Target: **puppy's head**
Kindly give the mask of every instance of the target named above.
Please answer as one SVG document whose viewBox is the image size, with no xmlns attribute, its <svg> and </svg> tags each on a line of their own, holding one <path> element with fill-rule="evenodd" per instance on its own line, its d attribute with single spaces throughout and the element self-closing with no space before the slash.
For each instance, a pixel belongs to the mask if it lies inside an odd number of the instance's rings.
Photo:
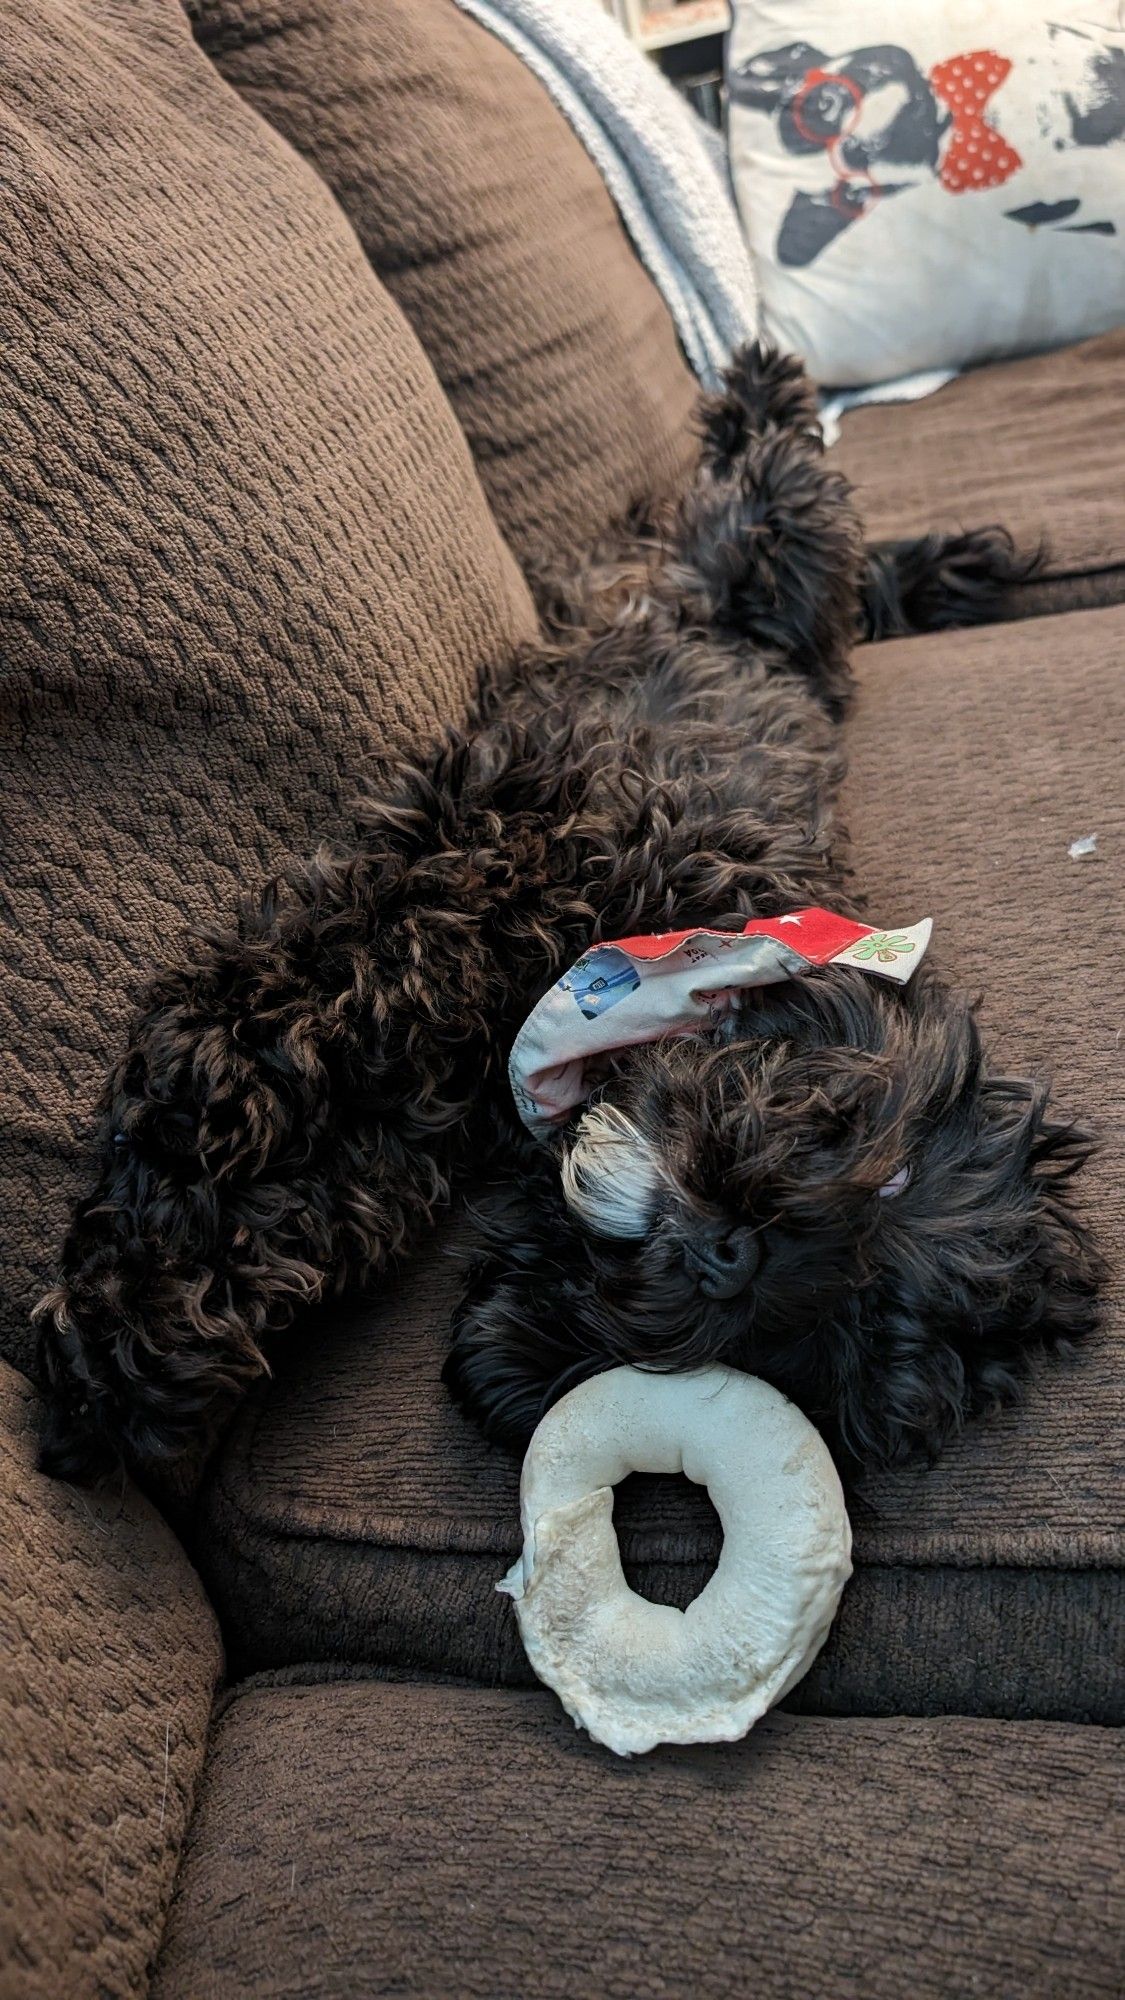
<svg viewBox="0 0 1125 2000">
<path fill-rule="evenodd" d="M 597 1366 L 627 1363 L 678 1369 L 722 1360 L 775 1381 L 823 1425 L 836 1447 L 855 1461 L 897 1457 L 917 1443 L 932 1451 L 972 1409 L 1011 1390 L 1029 1347 L 1074 1339 L 1090 1326 L 1099 1264 L 1069 1204 L 1069 1179 L 1090 1151 L 1082 1131 L 1048 1117 L 1042 1087 L 988 1074 L 971 1011 L 923 973 L 905 990 L 840 967 L 748 994 L 720 1032 L 628 1049 L 608 1060 L 595 1093 L 564 1134 L 553 1177 L 542 1177 L 538 1199 L 551 1216 L 514 1227 L 476 1301 L 476 1331 L 510 1347 L 516 1320 L 566 1329 L 560 1348 Z"/>
</svg>

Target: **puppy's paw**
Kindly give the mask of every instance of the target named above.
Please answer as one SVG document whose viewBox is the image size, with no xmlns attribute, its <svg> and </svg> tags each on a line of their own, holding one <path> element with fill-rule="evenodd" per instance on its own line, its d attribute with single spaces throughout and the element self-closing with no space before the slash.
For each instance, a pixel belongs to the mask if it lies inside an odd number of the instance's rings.
<svg viewBox="0 0 1125 2000">
<path fill-rule="evenodd" d="M 822 442 L 816 392 L 799 357 L 753 342 L 738 350 L 726 372 L 722 391 L 701 399 L 700 410 L 704 462 L 720 477 L 728 476 L 751 442 L 770 429 L 793 431 L 818 444 Z"/>
</svg>

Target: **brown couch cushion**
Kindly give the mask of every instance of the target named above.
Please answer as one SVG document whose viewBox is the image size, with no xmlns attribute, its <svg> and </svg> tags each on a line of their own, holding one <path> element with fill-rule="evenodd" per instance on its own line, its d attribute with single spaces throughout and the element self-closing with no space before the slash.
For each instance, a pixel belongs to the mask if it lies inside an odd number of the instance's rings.
<svg viewBox="0 0 1125 2000">
<path fill-rule="evenodd" d="M 263 2000 L 351 2000 L 372 1993 L 474 2000 L 517 1994 L 529 2000 L 715 2000 L 743 1992 L 761 2000 L 942 2000 L 977 1993 L 999 2000 L 1115 1995 L 1120 1945 L 1117 1747 L 1107 1731 L 1037 1724 L 824 1722 L 775 1716 L 736 1747 L 670 1751 L 622 1764 L 580 1736 L 548 1695 L 372 1683 L 251 1689 L 235 1699 L 219 1724 L 155 1983 L 154 2000 L 251 1993 Z"/>
<path fill-rule="evenodd" d="M 198 36 L 229 82 L 316 167 L 345 208 L 376 271 L 403 307 L 439 374 L 471 445 L 486 492 L 503 530 L 521 558 L 543 539 L 552 547 L 585 545 L 638 494 L 680 482 L 694 452 L 689 422 L 695 390 L 664 304 L 635 256 L 598 172 L 539 82 L 501 42 L 443 0 L 187 0 Z"/>
<path fill-rule="evenodd" d="M 856 485 L 869 536 L 889 540 L 941 527 L 1004 523 L 1026 547 L 1048 539 L 1047 579 L 1014 593 L 1010 609 L 1018 615 L 1065 609 L 1082 602 L 1119 602 L 1125 595 L 1125 430 L 1121 418 L 1125 339 L 1125 328 L 1061 350 L 969 371 L 931 397 L 908 406 L 871 406 L 846 414 L 833 456 Z"/>
<path fill-rule="evenodd" d="M 0 91 L 5 198 L 0 206 L 0 760 L 5 948 L 0 1040 L 12 1068 L 0 1152 L 0 1208 L 5 1226 L 0 1332 L 11 1353 L 28 1356 L 27 1311 L 44 1288 L 69 1201 L 84 1180 L 93 1104 L 135 980 L 171 949 L 182 925 L 229 908 L 239 888 L 347 824 L 346 798 L 359 760 L 381 744 L 424 737 L 465 709 L 480 661 L 534 629 L 527 591 L 490 517 L 463 440 L 426 359 L 323 184 L 224 83 L 194 43 L 177 0 L 143 0 L 127 10 L 87 0 L 30 0 L 7 17 Z"/>
<path fill-rule="evenodd" d="M 0 1362 L 0 1772 L 0 1983 L 6 2000 L 126 2000 L 146 1993 L 179 1853 L 193 1805 L 222 1655 L 214 1618 L 183 1551 L 149 1505 L 126 1486 L 88 1496 L 48 1481 L 34 1471 L 36 1406 L 30 1386 Z"/>
<path fill-rule="evenodd" d="M 1060 1100 L 1097 1119 L 1107 1144 L 1086 1189 L 1106 1249 L 1118 1252 L 1123 1237 L 1120 967 L 1111 949 L 1059 971 L 1047 959 L 1060 935 L 1076 953 L 1122 905 L 1125 805 L 1118 767 L 1125 719 L 1125 608 L 873 648 L 861 659 L 862 699 L 851 733 L 853 768 L 846 808 L 873 911 L 933 912 L 940 959 L 972 987 L 987 986 L 985 1020 L 999 1054 L 1020 1068 L 1057 1073 Z M 510 1608 L 492 1586 L 517 1549 L 517 1468 L 506 1455 L 489 1451 L 445 1402 L 437 1380 L 458 1271 L 452 1259 L 429 1255 L 383 1303 L 296 1332 L 271 1383 L 253 1399 L 213 1474 L 200 1531 L 201 1560 L 242 1663 L 341 1657 L 453 1668 L 483 1678 L 526 1676 Z M 1051 1368 L 1018 1411 L 968 1434 L 933 1472 L 914 1468 L 879 1481 L 855 1525 L 859 1569 L 826 1653 L 797 1699 L 829 1710 L 1034 1712 L 1106 1719 L 1122 1710 L 1113 1621 L 1121 1604 L 1119 1474 L 1122 1408 L 1119 1277 L 1108 1329 L 1075 1369 Z M 636 1487 L 621 1505 L 623 1548 L 644 1588 L 684 1602 L 700 1584 L 716 1538 L 707 1509 Z M 1088 831 L 1099 835 L 1099 859 L 1072 863 L 1067 845 Z"/>
</svg>

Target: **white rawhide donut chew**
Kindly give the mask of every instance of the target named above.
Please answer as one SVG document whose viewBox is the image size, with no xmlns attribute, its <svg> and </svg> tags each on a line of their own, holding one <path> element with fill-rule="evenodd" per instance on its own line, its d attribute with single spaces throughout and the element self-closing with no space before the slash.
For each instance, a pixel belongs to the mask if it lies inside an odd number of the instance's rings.
<svg viewBox="0 0 1125 2000">
<path fill-rule="evenodd" d="M 658 1744 L 737 1740 L 806 1673 L 826 1638 L 851 1569 L 851 1533 L 838 1474 L 818 1432 L 782 1394 L 758 1379 L 719 1366 L 686 1374 L 659 1374 L 624 1367 L 593 1377 L 563 1397 L 538 1426 L 527 1451 L 521 1485 L 522 1555 L 498 1588 L 514 1598 L 524 1648 L 532 1667 L 589 1735 L 621 1755 L 648 1751 Z M 717 1570 L 685 1612 L 642 1599 L 626 1584 L 612 1519 L 613 1486 L 633 1471 L 684 1475 L 707 1488 L 725 1535 Z"/>
</svg>

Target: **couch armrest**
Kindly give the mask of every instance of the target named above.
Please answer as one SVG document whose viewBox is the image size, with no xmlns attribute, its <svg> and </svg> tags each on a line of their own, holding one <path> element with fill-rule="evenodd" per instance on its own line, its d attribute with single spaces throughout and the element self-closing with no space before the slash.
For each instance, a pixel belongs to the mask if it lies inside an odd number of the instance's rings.
<svg viewBox="0 0 1125 2000">
<path fill-rule="evenodd" d="M 173 1535 L 146 1500 L 122 1481 L 94 1495 L 49 1481 L 34 1470 L 38 1403 L 30 1384 L 0 1362 L 0 1952 L 6 2000 L 82 2000 L 108 1994 L 119 2000 L 146 1993 L 203 1760 L 209 1717 L 222 1657 L 215 1620 L 197 1577 Z"/>
</svg>

